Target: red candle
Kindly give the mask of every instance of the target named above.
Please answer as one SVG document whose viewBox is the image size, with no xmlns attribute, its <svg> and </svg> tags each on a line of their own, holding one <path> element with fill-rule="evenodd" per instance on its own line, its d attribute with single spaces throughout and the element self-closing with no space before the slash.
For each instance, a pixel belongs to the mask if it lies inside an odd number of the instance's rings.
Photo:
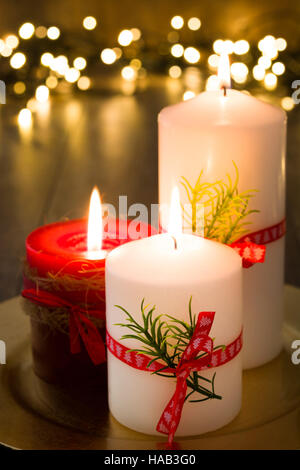
<svg viewBox="0 0 300 470">
<path fill-rule="evenodd" d="M 33 231 L 26 239 L 27 267 L 25 271 L 23 296 L 48 310 L 60 306 L 70 312 L 69 337 L 44 322 L 40 322 L 38 317 L 31 317 L 34 366 L 36 373 L 42 378 L 50 382 L 59 382 L 70 375 L 78 377 L 85 374 L 93 365 L 102 363 L 94 353 L 94 344 L 89 348 L 91 341 L 97 344 L 97 333 L 100 340 L 105 338 L 104 316 L 105 312 L 105 261 L 107 253 L 116 247 L 131 240 L 128 231 L 129 225 L 136 222 L 109 219 L 103 224 L 100 199 L 97 190 L 94 190 L 91 198 L 89 218 L 48 224 Z M 89 338 L 85 337 L 86 325 L 83 315 L 91 315 L 103 321 L 103 326 L 96 331 L 89 329 Z M 149 225 L 138 222 L 135 227 L 135 233 L 140 233 L 140 237 L 153 234 L 153 229 Z M 83 329 L 80 327 L 83 319 Z M 88 324 L 88 329 L 93 326 Z"/>
</svg>

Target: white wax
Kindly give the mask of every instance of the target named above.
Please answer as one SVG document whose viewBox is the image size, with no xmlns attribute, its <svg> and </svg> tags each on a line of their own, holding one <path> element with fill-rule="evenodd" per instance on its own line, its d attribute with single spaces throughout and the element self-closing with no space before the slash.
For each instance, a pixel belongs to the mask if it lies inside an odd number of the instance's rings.
<svg viewBox="0 0 300 470">
<path fill-rule="evenodd" d="M 202 169 L 203 171 L 202 182 L 212 182 L 220 179 L 225 181 L 227 172 L 234 178 L 235 172 L 232 161 L 236 162 L 239 172 L 239 191 L 254 189 L 259 190 L 252 199 L 249 207 L 261 211 L 248 218 L 253 223 L 247 228 L 250 232 L 266 228 L 281 221 L 285 214 L 285 157 L 286 115 L 282 110 L 246 94 L 233 90 L 227 90 L 227 97 L 220 91 L 202 93 L 193 99 L 163 109 L 159 116 L 159 202 L 169 204 L 171 191 L 174 185 L 180 187 L 182 204 L 187 202 L 185 191 L 179 182 L 183 176 L 194 185 Z M 248 368 L 260 365 L 274 358 L 281 349 L 281 330 L 283 314 L 283 280 L 284 238 L 267 245 L 266 262 L 243 271 L 244 282 L 244 367 Z"/>
<path fill-rule="evenodd" d="M 115 249 L 108 255 L 106 263 L 106 310 L 107 328 L 112 337 L 119 341 L 122 335 L 130 333 L 128 329 L 115 325 L 124 322 L 127 316 L 115 305 L 122 305 L 140 324 L 142 319 L 140 308 L 142 298 L 149 307 L 156 306 L 154 317 L 160 314 L 167 314 L 189 322 L 188 311 L 189 300 L 192 295 L 192 311 L 197 314 L 201 311 L 216 311 L 210 337 L 215 338 L 214 345 L 227 345 L 238 336 L 242 327 L 241 294 L 242 273 L 240 257 L 230 248 L 215 242 L 190 235 L 184 235 L 178 242 L 178 249 L 174 250 L 174 242 L 168 233 L 128 243 Z M 175 391 L 176 379 L 157 376 L 145 371 L 139 371 L 120 361 L 108 351 L 108 383 L 110 411 L 119 422 L 137 431 L 150 434 L 156 434 L 156 426 L 163 410 Z M 231 361 L 224 365 L 200 373 L 206 377 L 211 377 L 216 371 L 215 392 L 223 397 L 222 400 L 213 399 L 200 403 L 185 403 L 181 420 L 176 435 L 195 435 L 219 428 L 231 421 L 239 412 L 241 405 L 241 388 L 242 368 L 241 353 Z M 143 344 L 135 340 L 127 339 L 120 342 L 129 348 L 140 348 Z M 204 398 L 197 394 L 197 398 Z"/>
</svg>

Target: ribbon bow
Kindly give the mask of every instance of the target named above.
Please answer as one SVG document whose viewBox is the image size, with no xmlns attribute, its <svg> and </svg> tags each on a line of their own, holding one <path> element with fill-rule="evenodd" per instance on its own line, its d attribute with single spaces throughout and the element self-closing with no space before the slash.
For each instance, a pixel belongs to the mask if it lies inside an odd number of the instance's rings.
<svg viewBox="0 0 300 470">
<path fill-rule="evenodd" d="M 175 373 L 177 380 L 175 393 L 165 408 L 161 416 L 156 429 L 157 431 L 168 435 L 168 445 L 172 445 L 176 430 L 179 424 L 186 395 L 187 387 L 187 379 L 192 371 L 197 371 L 209 365 L 211 361 L 213 349 L 213 340 L 208 336 L 215 316 L 215 312 L 200 312 L 197 321 L 193 335 L 188 345 L 183 353 L 180 361 L 176 369 L 170 368 L 164 370 L 164 373 Z M 198 359 L 196 359 L 200 351 L 207 353 L 206 355 Z"/>
<path fill-rule="evenodd" d="M 87 315 L 89 315 L 99 319 L 104 319 L 104 312 L 96 309 L 85 309 L 71 303 L 53 294 L 43 290 L 31 288 L 32 289 L 25 289 L 21 292 L 23 297 L 38 305 L 44 306 L 48 308 L 68 308 L 70 313 L 69 318 L 69 325 L 70 345 L 71 353 L 74 354 L 81 352 L 80 336 L 93 363 L 97 365 L 106 361 L 105 347 L 101 336 L 97 328 Z"/>
</svg>

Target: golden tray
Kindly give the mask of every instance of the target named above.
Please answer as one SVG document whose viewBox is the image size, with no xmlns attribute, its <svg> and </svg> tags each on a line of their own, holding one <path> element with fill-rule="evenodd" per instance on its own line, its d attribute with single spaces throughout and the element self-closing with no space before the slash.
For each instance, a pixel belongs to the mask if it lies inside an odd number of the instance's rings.
<svg viewBox="0 0 300 470">
<path fill-rule="evenodd" d="M 35 376 L 31 368 L 30 330 L 28 318 L 22 312 L 19 296 L 0 304 L 0 339 L 5 341 L 7 348 L 6 365 L 0 365 L 0 443 L 10 447 L 21 449 L 53 449 L 160 450 L 165 448 L 166 439 L 162 437 L 144 435 L 130 430 L 117 422 L 108 412 L 106 392 L 99 393 L 96 387 L 90 387 L 82 396 L 82 389 L 68 392 L 45 383 Z M 300 339 L 300 289 L 290 286 L 285 286 L 285 300 L 284 349 L 280 356 L 265 366 L 244 372 L 243 403 L 242 411 L 233 422 L 217 431 L 196 437 L 179 438 L 176 442 L 180 449 L 300 449 L 300 365 L 293 365 L 291 359 L 291 344 L 294 339 Z"/>
</svg>

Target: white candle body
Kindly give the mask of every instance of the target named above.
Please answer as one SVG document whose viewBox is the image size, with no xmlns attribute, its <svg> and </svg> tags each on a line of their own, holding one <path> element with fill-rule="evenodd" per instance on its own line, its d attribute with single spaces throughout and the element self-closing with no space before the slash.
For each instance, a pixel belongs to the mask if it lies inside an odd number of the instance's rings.
<svg viewBox="0 0 300 470">
<path fill-rule="evenodd" d="M 215 339 L 214 345 L 227 345 L 239 336 L 242 326 L 242 315 L 241 311 L 242 295 L 241 289 L 242 273 L 240 257 L 233 250 L 220 244 L 190 235 L 183 235 L 182 244 L 175 251 L 173 239 L 168 235 L 164 234 L 133 242 L 113 250 L 107 258 L 106 267 L 106 308 L 107 328 L 112 337 L 119 342 L 122 335 L 130 333 L 128 329 L 115 325 L 124 322 L 126 315 L 114 305 L 121 305 L 141 324 L 140 304 L 143 298 L 149 307 L 156 306 L 154 317 L 160 314 L 167 314 L 189 322 L 188 313 L 188 302 L 192 295 L 192 311 L 197 314 L 201 311 L 216 311 L 215 317 L 210 336 Z M 108 351 L 108 383 L 110 411 L 119 422 L 137 431 L 150 434 L 157 434 L 156 427 L 162 412 L 174 393 L 176 385 L 176 379 L 157 376 L 145 371 L 139 371 L 122 362 Z M 226 364 L 200 373 L 211 378 L 216 371 L 215 392 L 223 397 L 222 400 L 213 399 L 200 403 L 185 403 L 180 423 L 176 435 L 195 435 L 219 428 L 231 421 L 238 413 L 241 406 L 242 353 Z M 143 344 L 135 340 L 127 339 L 121 341 L 127 348 L 140 348 Z M 194 393 L 195 400 L 204 397 Z"/>
<path fill-rule="evenodd" d="M 234 178 L 233 160 L 239 169 L 239 191 L 254 189 L 258 191 L 252 199 L 249 208 L 260 210 L 249 218 L 252 223 L 248 228 L 249 232 L 260 230 L 278 223 L 285 217 L 285 159 L 286 117 L 283 111 L 243 93 L 227 89 L 227 97 L 223 97 L 223 92 L 205 92 L 191 100 L 163 109 L 159 116 L 159 202 L 168 204 L 172 188 L 175 184 L 180 187 L 182 204 L 187 202 L 185 190 L 179 183 L 182 175 L 194 185 L 202 169 L 203 172 L 202 182 L 212 182 L 218 179 L 225 180 L 227 172 Z M 257 265 L 243 271 L 244 285 L 244 300 L 243 304 L 244 322 L 244 340 L 243 359 L 245 368 L 256 367 L 272 359 L 280 352 L 282 345 L 281 331 L 283 314 L 284 239 L 268 244 L 265 263 Z"/>
</svg>

